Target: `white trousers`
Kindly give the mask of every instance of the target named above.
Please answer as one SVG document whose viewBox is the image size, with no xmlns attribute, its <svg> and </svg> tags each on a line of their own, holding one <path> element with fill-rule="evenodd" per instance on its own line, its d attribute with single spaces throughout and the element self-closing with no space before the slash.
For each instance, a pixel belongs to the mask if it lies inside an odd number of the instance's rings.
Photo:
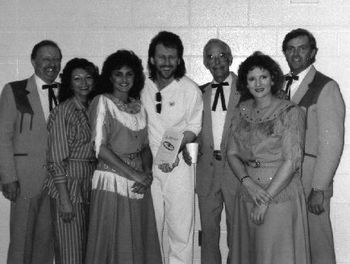
<svg viewBox="0 0 350 264">
<path fill-rule="evenodd" d="M 193 259 L 194 206 L 194 181 L 192 167 L 188 166 L 179 154 L 180 162 L 178 166 L 174 168 L 172 172 L 168 173 L 164 173 L 159 170 L 157 166 L 153 166 L 153 173 L 154 179 L 151 188 L 155 212 L 157 228 L 163 259 L 163 263 L 166 263 L 165 258 L 169 259 L 169 264 L 191 264 Z M 164 256 L 164 245 L 168 242 L 169 247 L 168 256 Z M 164 227 L 167 226 L 168 234 L 164 234 Z"/>
</svg>

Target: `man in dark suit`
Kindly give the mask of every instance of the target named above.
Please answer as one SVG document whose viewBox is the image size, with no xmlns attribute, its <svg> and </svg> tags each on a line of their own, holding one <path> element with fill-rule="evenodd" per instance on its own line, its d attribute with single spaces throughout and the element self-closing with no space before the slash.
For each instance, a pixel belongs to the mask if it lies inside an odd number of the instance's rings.
<svg viewBox="0 0 350 264">
<path fill-rule="evenodd" d="M 198 161 L 197 170 L 197 178 L 196 191 L 198 195 L 202 231 L 201 244 L 201 264 L 221 264 L 221 256 L 219 247 L 221 214 L 225 203 L 226 220 L 227 226 L 227 241 L 230 246 L 232 239 L 232 218 L 234 206 L 233 202 L 237 187 L 239 182 L 231 170 L 226 159 L 226 144 L 233 111 L 239 101 L 240 96 L 236 89 L 236 83 L 237 77 L 234 73 L 228 71 L 233 59 L 230 47 L 224 42 L 218 39 L 211 39 L 206 44 L 203 51 L 203 61 L 205 66 L 211 73 L 213 77 L 212 82 L 202 86 L 203 96 L 203 119 L 202 130 L 199 137 L 200 156 Z"/>
<path fill-rule="evenodd" d="M 55 42 L 49 40 L 45 40 L 36 44 L 32 50 L 31 59 L 35 74 L 24 80 L 5 84 L 0 99 L 0 178 L 3 195 L 11 202 L 10 225 L 10 241 L 7 264 L 48 264 L 53 262 L 53 251 L 50 210 L 48 200 L 43 199 L 41 192 L 42 183 L 46 175 L 46 152 L 47 138 L 46 121 L 50 110 L 56 102 L 53 87 L 48 85 L 53 84 L 60 70 L 62 56 L 61 51 Z"/>
<path fill-rule="evenodd" d="M 286 59 L 290 68 L 290 72 L 286 77 L 286 85 L 285 90 L 292 100 L 300 106 L 306 111 L 306 126 L 305 149 L 304 158 L 302 168 L 302 179 L 307 199 L 311 254 L 312 264 L 336 264 L 335 257 L 332 230 L 330 219 L 330 199 L 333 193 L 333 179 L 341 157 L 344 143 L 344 129 L 345 107 L 344 102 L 338 84 L 330 78 L 317 71 L 313 65 L 317 51 L 318 51 L 315 38 L 311 33 L 304 29 L 299 28 L 290 32 L 285 36 L 282 48 Z"/>
</svg>

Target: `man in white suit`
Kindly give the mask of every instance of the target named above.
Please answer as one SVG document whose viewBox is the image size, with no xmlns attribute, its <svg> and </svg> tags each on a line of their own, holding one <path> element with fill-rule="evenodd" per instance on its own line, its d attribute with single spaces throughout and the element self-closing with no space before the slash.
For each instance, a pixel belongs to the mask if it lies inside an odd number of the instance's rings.
<svg viewBox="0 0 350 264">
<path fill-rule="evenodd" d="M 290 68 L 290 72 L 286 77 L 286 85 L 285 90 L 292 100 L 300 106 L 306 111 L 306 131 L 304 159 L 302 169 L 302 179 L 307 199 L 310 237 L 311 255 L 313 264 L 335 264 L 335 257 L 332 230 L 330 219 L 330 199 L 333 193 L 333 179 L 341 157 L 344 143 L 344 129 L 345 107 L 344 102 L 338 84 L 330 78 L 317 71 L 313 64 L 318 50 L 314 36 L 306 30 L 300 28 L 291 31 L 285 36 L 282 47 L 286 59 Z"/>
<path fill-rule="evenodd" d="M 31 60 L 35 73 L 27 79 L 6 84 L 0 98 L 0 181 L 4 197 L 11 201 L 10 224 L 10 241 L 7 264 L 51 264 L 53 260 L 53 242 L 51 230 L 51 220 L 49 200 L 45 200 L 41 194 L 41 187 L 46 174 L 46 154 L 47 136 L 46 121 L 50 111 L 56 102 L 52 86 L 60 70 L 62 54 L 56 43 L 49 40 L 45 40 L 36 44 L 32 51 Z"/>
</svg>

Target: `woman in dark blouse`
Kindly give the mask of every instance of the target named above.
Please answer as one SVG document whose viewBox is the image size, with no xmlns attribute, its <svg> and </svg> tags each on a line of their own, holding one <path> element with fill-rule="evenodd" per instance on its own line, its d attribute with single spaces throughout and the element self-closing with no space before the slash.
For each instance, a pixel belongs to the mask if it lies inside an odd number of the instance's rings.
<svg viewBox="0 0 350 264">
<path fill-rule="evenodd" d="M 75 58 L 67 63 L 61 76 L 62 83 L 58 97 L 60 104 L 51 113 L 48 122 L 48 151 L 47 155 L 48 175 L 43 187 L 51 199 L 51 205 L 52 219 L 54 226 L 55 252 L 56 263 L 63 264 L 83 264 L 84 260 L 86 245 L 88 212 L 91 189 L 91 180 L 93 172 L 95 168 L 95 161 L 87 112 L 87 108 L 98 77 L 98 68 L 93 64 L 85 59 Z"/>
</svg>

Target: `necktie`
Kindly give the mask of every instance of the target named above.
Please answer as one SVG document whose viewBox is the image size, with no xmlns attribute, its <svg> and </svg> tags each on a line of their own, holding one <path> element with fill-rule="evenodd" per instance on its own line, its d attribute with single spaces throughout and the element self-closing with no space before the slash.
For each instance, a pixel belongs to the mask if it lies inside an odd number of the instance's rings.
<svg viewBox="0 0 350 264">
<path fill-rule="evenodd" d="M 289 75 L 285 77 L 285 79 L 287 82 L 285 91 L 287 96 L 287 99 L 290 100 L 291 89 L 291 85 L 293 81 L 294 80 L 298 80 L 299 78 L 298 76 L 294 75 Z"/>
<path fill-rule="evenodd" d="M 48 93 L 49 109 L 50 113 L 53 108 L 53 103 L 54 103 L 56 107 L 57 105 L 57 100 L 54 93 L 53 88 L 57 88 L 60 86 L 57 83 L 51 84 L 42 85 L 42 89 L 48 89 Z"/>
<path fill-rule="evenodd" d="M 224 82 L 222 83 L 212 84 L 212 88 L 217 88 L 214 98 L 214 101 L 212 107 L 212 111 L 216 111 L 218 100 L 220 95 L 221 100 L 222 110 L 225 111 L 227 110 L 226 106 L 224 93 L 223 90 L 223 86 L 227 86 L 229 85 L 228 82 Z"/>
</svg>

